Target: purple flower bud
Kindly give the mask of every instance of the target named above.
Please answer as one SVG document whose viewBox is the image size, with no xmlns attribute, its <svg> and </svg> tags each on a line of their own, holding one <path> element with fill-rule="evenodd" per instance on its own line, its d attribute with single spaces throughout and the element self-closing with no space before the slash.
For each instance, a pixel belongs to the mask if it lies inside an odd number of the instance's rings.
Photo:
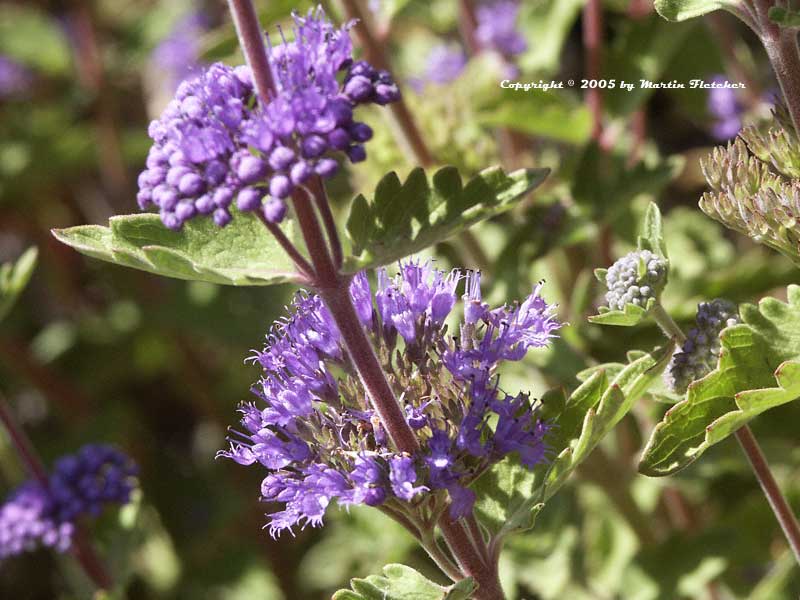
<svg viewBox="0 0 800 600">
<path fill-rule="evenodd" d="M 154 203 L 163 211 L 172 211 L 178 203 L 178 193 L 172 188 L 163 184 L 153 190 L 152 197 Z"/>
<path fill-rule="evenodd" d="M 137 194 L 137 202 L 141 210 L 146 210 L 153 205 L 152 198 L 152 194 L 151 190 L 147 189 L 141 189 Z"/>
<path fill-rule="evenodd" d="M 276 198 L 270 198 L 265 204 L 263 210 L 264 217 L 268 222 L 275 223 L 279 223 L 283 221 L 287 211 L 287 205 L 283 200 Z"/>
<path fill-rule="evenodd" d="M 349 100 L 344 97 L 338 97 L 331 101 L 328 107 L 328 111 L 332 116 L 336 126 L 343 126 L 347 125 L 352 121 L 353 115 L 353 109 Z"/>
<path fill-rule="evenodd" d="M 318 135 L 310 135 L 303 139 L 302 144 L 302 153 L 305 158 L 315 158 L 323 154 L 327 149 L 328 145 L 325 139 Z"/>
<path fill-rule="evenodd" d="M 222 227 L 226 226 L 232 219 L 230 212 L 224 208 L 219 208 L 214 211 L 213 216 L 213 221 L 217 226 Z"/>
<path fill-rule="evenodd" d="M 249 187 L 241 190 L 238 194 L 236 204 L 238 209 L 243 212 L 247 212 L 255 210 L 261 206 L 261 201 L 263 197 L 263 192 L 256 188 Z"/>
<path fill-rule="evenodd" d="M 337 128 L 328 134 L 328 140 L 331 146 L 332 147 L 337 150 L 345 150 L 349 147 L 351 139 L 349 133 L 345 130 L 341 128 Z"/>
<path fill-rule="evenodd" d="M 266 162 L 256 156 L 248 155 L 241 160 L 237 167 L 237 175 L 243 184 L 248 184 L 255 183 L 263 178 L 268 173 L 268 166 Z"/>
<path fill-rule="evenodd" d="M 358 103 L 367 101 L 373 92 L 373 86 L 370 79 L 362 75 L 356 75 L 347 82 L 344 87 L 344 94 L 354 101 Z"/>
<path fill-rule="evenodd" d="M 178 187 L 181 180 L 183 176 L 193 171 L 185 166 L 177 166 L 175 167 L 171 167 L 167 173 L 166 177 L 166 181 L 170 186 L 174 187 Z"/>
<path fill-rule="evenodd" d="M 228 187 L 219 187 L 214 191 L 213 200 L 216 207 L 226 210 L 233 200 L 234 194 L 234 190 Z"/>
<path fill-rule="evenodd" d="M 319 161 L 316 165 L 315 170 L 317 174 L 324 178 L 329 178 L 334 176 L 338 170 L 339 166 L 336 160 L 328 158 L 324 158 Z"/>
<path fill-rule="evenodd" d="M 346 152 L 351 162 L 355 163 L 363 161 L 366 159 L 366 152 L 364 146 L 360 144 L 356 144 L 348 148 Z"/>
<path fill-rule="evenodd" d="M 205 188 L 205 184 L 202 178 L 198 175 L 194 173 L 187 173 L 180 180 L 178 187 L 181 193 L 189 196 L 193 196 L 201 193 Z"/>
<path fill-rule="evenodd" d="M 206 180 L 210 186 L 216 186 L 225 181 L 228 171 L 228 169 L 224 162 L 217 160 L 213 160 L 206 166 L 205 175 Z"/>
<path fill-rule="evenodd" d="M 314 172 L 308 162 L 301 160 L 292 165 L 290 172 L 290 178 L 293 184 L 299 185 L 305 182 Z"/>
<path fill-rule="evenodd" d="M 363 143 L 369 140 L 373 137 L 373 130 L 366 123 L 353 123 L 349 129 L 350 136 L 357 142 Z"/>
<path fill-rule="evenodd" d="M 198 213 L 202 215 L 208 215 L 212 213 L 216 207 L 216 205 L 212 196 L 208 194 L 204 194 L 199 198 L 195 202 L 195 207 Z"/>
<path fill-rule="evenodd" d="M 276 198 L 282 199 L 287 197 L 291 192 L 292 188 L 292 184 L 288 177 L 281 175 L 274 175 L 270 181 L 269 186 L 270 195 Z"/>
<path fill-rule="evenodd" d="M 375 69 L 366 61 L 357 61 L 352 65 L 350 69 L 349 74 L 351 76 L 363 75 L 371 80 L 375 73 Z"/>
<path fill-rule="evenodd" d="M 195 96 L 186 96 L 181 103 L 181 111 L 187 116 L 194 119 L 200 119 L 204 114 L 204 107 L 202 101 Z"/>
<path fill-rule="evenodd" d="M 386 84 L 380 83 L 375 88 L 375 102 L 380 105 L 385 105 L 399 100 L 401 96 L 398 86 L 394 83 L 390 84 Z"/>
<path fill-rule="evenodd" d="M 196 210 L 194 202 L 186 200 L 180 201 L 175 209 L 175 213 L 182 223 L 191 218 L 196 214 Z"/>
<path fill-rule="evenodd" d="M 181 229 L 182 222 L 176 214 L 172 212 L 161 211 L 160 215 L 162 222 L 168 229 L 176 231 Z"/>
<path fill-rule="evenodd" d="M 285 146 L 279 146 L 270 154 L 269 161 L 269 165 L 276 170 L 284 170 L 290 165 L 295 158 L 295 153 L 289 148 Z"/>
</svg>

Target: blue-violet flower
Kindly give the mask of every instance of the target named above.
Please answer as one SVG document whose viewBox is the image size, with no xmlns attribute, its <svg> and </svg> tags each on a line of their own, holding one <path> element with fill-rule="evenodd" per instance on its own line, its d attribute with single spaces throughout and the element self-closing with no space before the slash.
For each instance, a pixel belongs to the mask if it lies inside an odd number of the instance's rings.
<svg viewBox="0 0 800 600">
<path fill-rule="evenodd" d="M 530 348 L 545 347 L 560 326 L 537 286 L 521 304 L 490 309 L 480 296 L 480 273 L 444 272 L 410 259 L 399 264 L 399 273 L 391 277 L 384 268 L 377 272 L 377 289 L 373 290 L 364 272 L 355 275 L 349 289 L 359 320 L 371 339 L 410 426 L 419 439 L 420 451 L 413 456 L 398 451 L 392 444 L 355 373 L 334 320 L 318 295 L 298 294 L 288 316 L 274 325 L 265 348 L 252 358 L 263 368 L 263 378 L 251 389 L 259 401 L 242 405 L 241 431 L 232 432 L 229 449 L 218 454 L 244 465 L 259 463 L 268 473 L 261 486 L 262 500 L 284 505 L 268 516 L 272 536 L 298 525 L 320 525 L 327 506 L 334 500 L 343 507 L 354 504 L 403 506 L 411 510 L 423 503 L 448 504 L 453 519 L 469 514 L 476 496 L 468 486 L 490 466 L 513 452 L 530 469 L 545 459 L 547 423 L 538 418 L 537 408 L 524 393 L 513 397 L 500 390 L 496 369 L 502 361 L 519 361 Z M 458 283 L 466 278 L 465 311 L 458 336 L 449 335 L 445 322 L 455 309 Z"/>
</svg>

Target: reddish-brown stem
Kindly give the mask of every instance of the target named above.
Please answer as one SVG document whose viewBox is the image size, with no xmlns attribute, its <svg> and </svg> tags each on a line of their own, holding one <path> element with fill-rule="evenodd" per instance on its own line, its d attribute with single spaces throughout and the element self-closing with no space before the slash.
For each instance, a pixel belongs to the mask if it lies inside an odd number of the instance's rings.
<svg viewBox="0 0 800 600">
<path fill-rule="evenodd" d="M 302 255 L 293 243 L 287 237 L 283 232 L 278 225 L 267 220 L 261 210 L 255 211 L 255 213 L 265 226 L 275 238 L 293 262 L 300 273 L 309 281 L 313 281 L 315 275 L 313 267 Z"/>
<path fill-rule="evenodd" d="M 762 35 L 762 40 L 774 70 L 790 115 L 798 135 L 800 135 L 800 51 L 798 47 L 796 30 L 789 28 L 782 29 L 773 24 L 769 24 Z"/>
<path fill-rule="evenodd" d="M 797 519 L 774 478 L 764 455 L 749 426 L 745 425 L 737 431 L 735 435 L 750 464 L 758 480 L 764 494 L 778 521 L 798 563 L 800 563 L 800 526 Z"/>
<path fill-rule="evenodd" d="M 228 0 L 229 8 L 232 15 L 241 47 L 251 71 L 258 96 L 262 103 L 266 103 L 276 89 L 266 50 L 263 34 L 253 4 L 250 0 Z"/>
<path fill-rule="evenodd" d="M 583 12 L 583 41 L 585 53 L 585 76 L 590 81 L 598 81 L 601 75 L 602 51 L 602 5 L 601 0 L 588 0 Z M 592 118 L 592 138 L 599 143 L 602 137 L 603 129 L 602 121 L 603 107 L 602 90 L 597 86 L 586 90 L 586 103 Z"/>
<path fill-rule="evenodd" d="M 30 476 L 44 488 L 49 488 L 49 479 L 46 470 L 33 445 L 22 427 L 17 423 L 5 398 L 0 395 L 0 421 L 4 426 L 14 447 Z M 85 531 L 80 523 L 76 523 L 72 541 L 72 552 L 86 574 L 93 583 L 100 589 L 108 590 L 112 588 L 113 582 L 106 567 L 94 550 Z"/>
<path fill-rule="evenodd" d="M 402 408 L 399 404 L 353 306 L 349 291 L 348 278 L 341 277 L 339 285 L 334 287 L 318 288 L 319 292 L 336 323 L 341 334 L 351 360 L 378 416 L 397 449 L 413 455 L 420 449 L 416 437 L 406 421 Z"/>
<path fill-rule="evenodd" d="M 341 283 L 338 274 L 338 270 L 335 266 L 329 252 L 324 235 L 321 230 L 318 219 L 311 201 L 311 192 L 304 188 L 296 188 L 292 194 L 292 199 L 296 217 L 312 262 L 315 277 L 312 281 L 314 286 L 318 288 L 325 288 L 336 287 Z"/>
<path fill-rule="evenodd" d="M 476 37 L 475 33 L 477 26 L 477 20 L 471 0 L 459 0 L 459 27 L 463 41 L 470 54 L 477 54 L 481 49 L 480 45 Z"/>
<path fill-rule="evenodd" d="M 340 269 L 343 263 L 343 251 L 341 242 L 325 187 L 322 181 L 319 177 L 313 177 L 309 183 L 309 188 L 315 200 L 325 228 L 329 245 L 331 249 L 333 261 L 337 269 Z"/>
<path fill-rule="evenodd" d="M 391 111 L 409 149 L 416 160 L 422 166 L 429 166 L 435 163 L 433 156 L 423 138 L 419 129 L 403 98 L 389 105 Z M 359 36 L 366 58 L 371 64 L 377 68 L 391 71 L 384 47 L 370 29 L 367 21 L 359 4 L 358 0 L 341 0 L 348 18 L 358 20 L 358 24 L 354 28 L 355 33 Z"/>
<path fill-rule="evenodd" d="M 461 520 L 452 521 L 446 513 L 438 522 L 439 526 L 451 552 L 457 561 L 463 573 L 474 578 L 479 587 L 473 597 L 479 600 L 504 600 L 504 595 L 499 580 L 495 566 L 487 563 L 476 549 L 472 539 Z"/>
</svg>

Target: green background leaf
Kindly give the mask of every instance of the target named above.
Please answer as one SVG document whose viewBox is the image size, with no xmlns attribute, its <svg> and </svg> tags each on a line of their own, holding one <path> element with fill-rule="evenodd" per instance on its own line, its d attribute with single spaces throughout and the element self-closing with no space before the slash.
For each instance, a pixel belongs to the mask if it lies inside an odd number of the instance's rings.
<svg viewBox="0 0 800 600">
<path fill-rule="evenodd" d="M 681 21 L 703 15 L 716 10 L 729 8 L 738 4 L 732 0 L 656 0 L 654 4 L 657 11 L 662 17 L 672 21 Z"/>
<path fill-rule="evenodd" d="M 24 252 L 15 262 L 11 262 L 0 265 L 0 320 L 2 320 L 9 312 L 27 285 L 32 275 L 37 263 L 38 251 L 35 247 L 31 247 Z"/>
</svg>

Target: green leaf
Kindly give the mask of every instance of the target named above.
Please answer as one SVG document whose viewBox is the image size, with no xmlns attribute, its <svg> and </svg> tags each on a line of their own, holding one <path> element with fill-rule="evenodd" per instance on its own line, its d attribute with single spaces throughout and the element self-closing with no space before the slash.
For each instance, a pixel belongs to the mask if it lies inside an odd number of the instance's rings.
<svg viewBox="0 0 800 600">
<path fill-rule="evenodd" d="M 449 587 L 443 587 L 431 581 L 412 568 L 399 564 L 390 564 L 383 568 L 383 575 L 372 575 L 362 579 L 356 578 L 351 580 L 351 590 L 339 590 L 332 596 L 332 600 L 464 600 L 470 597 L 476 586 L 471 578 L 463 580 Z"/>
<path fill-rule="evenodd" d="M 0 321 L 8 314 L 20 295 L 27 285 L 33 273 L 37 261 L 38 251 L 34 246 L 26 250 L 14 263 L 10 262 L 0 265 Z"/>
<path fill-rule="evenodd" d="M 551 463 L 529 470 L 512 457 L 507 458 L 484 474 L 473 486 L 477 494 L 476 511 L 482 523 L 496 538 L 533 527 L 535 517 L 546 501 L 557 492 L 577 466 L 586 459 L 603 437 L 607 435 L 658 378 L 668 363 L 674 349 L 674 342 L 645 354 L 621 368 L 615 364 L 597 369 L 567 398 L 562 390 L 551 390 L 542 399 L 541 418 L 551 423 L 552 428 L 547 440 L 551 453 L 555 457 Z M 612 379 L 607 376 L 609 372 L 616 373 Z"/>
<path fill-rule="evenodd" d="M 657 12 L 663 17 L 672 21 L 682 21 L 709 13 L 719 9 L 727 9 L 731 10 L 739 4 L 736 0 L 655 0 L 655 7 Z"/>
<path fill-rule="evenodd" d="M 548 169 L 520 170 L 507 174 L 498 167 L 484 170 L 464 185 L 457 170 L 452 167 L 444 167 L 435 173 L 430 182 L 422 168 L 414 169 L 403 183 L 393 171 L 379 181 L 372 201 L 359 194 L 353 202 L 346 226 L 347 237 L 350 242 L 352 255 L 345 260 L 345 271 L 352 272 L 387 264 L 414 253 L 445 239 L 478 222 L 509 210 L 526 194 L 540 184 L 548 174 Z"/>
<path fill-rule="evenodd" d="M 655 298 L 650 298 L 645 307 L 638 306 L 630 303 L 626 304 L 623 311 L 617 310 L 611 310 L 606 307 L 599 307 L 597 315 L 588 316 L 588 321 L 595 324 L 621 326 L 628 327 L 635 326 L 642 322 L 647 316 L 649 312 L 655 304 Z"/>
<path fill-rule="evenodd" d="M 639 250 L 647 249 L 665 258 L 668 258 L 666 247 L 664 243 L 662 217 L 658 206 L 655 202 L 650 202 L 647 209 L 638 243 Z"/>
<path fill-rule="evenodd" d="M 89 225 L 53 230 L 53 235 L 60 241 L 91 257 L 169 277 L 229 285 L 264 285 L 301 280 L 284 251 L 258 220 L 250 215 L 236 214 L 232 222 L 224 228 L 218 228 L 208 219 L 190 219 L 178 233 L 167 229 L 156 214 L 134 214 L 112 217 L 108 227 Z M 282 227 L 287 236 L 292 237 L 292 221 Z"/>
<path fill-rule="evenodd" d="M 723 440 L 760 413 L 800 397 L 800 286 L 789 286 L 787 304 L 773 298 L 764 298 L 757 306 L 743 305 L 740 312 L 744 323 L 725 329 L 720 335 L 722 351 L 718 367 L 706 376 L 690 385 L 686 398 L 671 408 L 655 428 L 645 449 L 639 467 L 640 472 L 652 476 L 669 475 L 691 464 L 710 446 Z"/>
<path fill-rule="evenodd" d="M 70 68 L 70 48 L 64 29 L 44 11 L 31 7 L 6 4 L 0 7 L 0 52 L 38 71 L 42 71 L 49 75 L 64 75 Z"/>
</svg>

